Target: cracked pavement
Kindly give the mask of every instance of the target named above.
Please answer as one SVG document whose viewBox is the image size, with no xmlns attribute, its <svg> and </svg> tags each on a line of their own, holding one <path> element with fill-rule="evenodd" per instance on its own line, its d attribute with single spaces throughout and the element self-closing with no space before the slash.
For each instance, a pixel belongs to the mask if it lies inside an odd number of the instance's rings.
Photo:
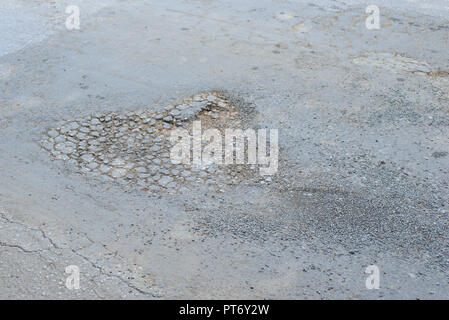
<svg viewBox="0 0 449 320">
<path fill-rule="evenodd" d="M 446 1 L 376 1 L 381 13 L 381 29 L 373 31 L 365 29 L 367 1 L 236 1 L 168 0 L 163 2 L 136 0 L 65 1 L 3 0 L 0 7 L 0 299 L 410 299 L 449 299 L 449 201 L 449 131 L 449 11 Z M 138 186 L 120 184 L 78 172 L 61 157 L 60 161 L 40 147 L 48 132 L 63 120 L 88 119 L 96 114 L 126 114 L 137 109 L 162 114 L 168 105 L 177 105 L 197 93 L 222 91 L 237 105 L 248 106 L 254 111 L 240 120 L 251 128 L 279 128 L 279 171 L 270 179 L 242 179 L 222 191 L 200 184 L 197 189 L 175 193 L 165 192 L 149 193 Z M 65 28 L 66 5 L 80 6 L 81 29 L 69 31 Z M 365 268 L 371 264 L 380 268 L 380 290 L 367 290 Z M 80 290 L 65 288 L 68 265 L 80 267 Z"/>
</svg>

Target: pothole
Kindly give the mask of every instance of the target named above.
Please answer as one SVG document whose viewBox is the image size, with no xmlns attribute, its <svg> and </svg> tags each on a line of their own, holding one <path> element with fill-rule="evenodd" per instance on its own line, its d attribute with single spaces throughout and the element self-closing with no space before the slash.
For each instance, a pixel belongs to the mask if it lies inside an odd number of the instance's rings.
<svg viewBox="0 0 449 320">
<path fill-rule="evenodd" d="M 418 61 L 413 59 L 397 53 L 381 52 L 382 53 L 373 52 L 360 57 L 353 59 L 353 63 L 357 65 L 365 65 L 369 66 L 383 69 L 398 73 L 421 73 L 425 74 L 431 71 L 430 66 L 426 62 Z"/>
<path fill-rule="evenodd" d="M 242 128 L 245 124 L 245 116 L 240 108 L 234 105 L 220 92 L 199 93 L 177 105 L 169 105 L 159 112 L 144 110 L 133 111 L 122 114 L 113 112 L 89 116 L 85 118 L 60 121 L 55 128 L 50 129 L 41 144 L 42 148 L 50 152 L 53 160 L 62 160 L 79 173 L 91 177 L 99 177 L 124 186 L 135 187 L 152 192 L 166 191 L 175 192 L 184 192 L 204 185 L 216 191 L 223 191 L 230 186 L 254 180 L 262 180 L 267 183 L 272 179 L 259 176 L 257 166 L 247 164 L 221 165 L 213 163 L 205 166 L 193 166 L 189 164 L 173 164 L 170 158 L 170 151 L 174 144 L 170 139 L 171 132 L 178 128 L 190 128 L 193 121 L 201 121 L 202 129 L 214 128 L 221 129 L 233 127 Z"/>
<path fill-rule="evenodd" d="M 380 69 L 389 70 L 387 71 L 403 74 L 415 74 L 427 76 L 439 99 L 446 101 L 449 101 L 449 72 L 445 70 L 432 70 L 431 66 L 424 61 L 420 61 L 395 53 L 390 53 L 386 52 L 380 53 L 373 52 L 357 58 L 353 59 L 352 62 L 357 65 L 361 65 L 373 67 Z M 447 104 L 445 108 L 447 111 Z"/>
</svg>

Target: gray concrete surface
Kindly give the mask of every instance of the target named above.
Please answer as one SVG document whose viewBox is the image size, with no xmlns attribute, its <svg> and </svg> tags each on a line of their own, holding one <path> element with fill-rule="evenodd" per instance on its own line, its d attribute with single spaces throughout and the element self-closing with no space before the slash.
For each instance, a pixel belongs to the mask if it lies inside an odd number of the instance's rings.
<svg viewBox="0 0 449 320">
<path fill-rule="evenodd" d="M 231 298 L 282 299 L 449 299 L 448 263 L 449 93 L 449 6 L 446 1 L 337 1 L 210 1 L 76 0 L 70 1 L 2 0 L 0 7 L 0 299 L 108 299 Z M 234 102 L 254 106 L 246 125 L 279 129 L 280 167 L 270 184 L 248 179 L 219 193 L 204 186 L 181 194 L 147 192 L 80 173 L 65 161 L 56 161 L 40 146 L 48 130 L 62 120 L 77 119 L 110 112 L 122 113 L 142 109 L 157 112 L 198 92 L 224 91 Z M 381 12 L 381 30 L 365 29 L 365 6 L 377 3 Z M 81 29 L 65 30 L 66 5 L 79 5 L 81 13 Z M 65 267 L 72 264 L 80 267 L 80 290 L 70 290 L 65 287 Z M 380 290 L 370 290 L 365 287 L 367 265 L 377 265 L 380 270 Z"/>
</svg>

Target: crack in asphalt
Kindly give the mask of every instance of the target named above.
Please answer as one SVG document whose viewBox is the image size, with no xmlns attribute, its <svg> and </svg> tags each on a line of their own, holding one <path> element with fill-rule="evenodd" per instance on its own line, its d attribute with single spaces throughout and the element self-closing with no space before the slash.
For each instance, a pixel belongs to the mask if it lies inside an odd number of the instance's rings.
<svg viewBox="0 0 449 320">
<path fill-rule="evenodd" d="M 95 263 L 90 259 L 87 256 L 83 255 L 76 250 L 71 248 L 63 248 L 57 245 L 44 231 L 39 228 L 33 228 L 16 221 L 14 221 L 7 217 L 4 208 L 2 212 L 0 209 L 0 218 L 1 218 L 8 223 L 12 224 L 16 224 L 26 229 L 38 232 L 41 234 L 42 238 L 46 239 L 51 245 L 53 249 L 58 250 L 62 250 L 67 249 L 81 258 L 88 263 L 101 274 L 107 277 L 117 279 L 128 287 L 144 295 L 150 295 L 154 297 L 158 297 L 159 295 L 154 292 L 150 292 L 142 289 L 128 282 L 120 276 L 111 273 L 107 273 L 103 268 Z M 10 244 L 0 241 L 0 246 L 4 247 L 15 248 L 25 253 L 31 253 L 38 254 L 42 252 L 51 251 L 51 248 L 47 249 L 31 250 L 27 249 L 20 245 L 16 244 Z M 88 239 L 92 244 L 97 243 L 89 238 Z M 102 297 L 94 290 L 98 297 Z"/>
</svg>

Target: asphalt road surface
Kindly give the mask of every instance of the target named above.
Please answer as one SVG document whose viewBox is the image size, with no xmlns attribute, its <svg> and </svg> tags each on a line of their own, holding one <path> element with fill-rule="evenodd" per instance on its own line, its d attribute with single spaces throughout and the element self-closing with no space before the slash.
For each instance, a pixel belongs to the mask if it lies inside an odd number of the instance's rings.
<svg viewBox="0 0 449 320">
<path fill-rule="evenodd" d="M 449 3 L 445 1 L 283 1 L 254 0 L 236 1 L 176 0 L 154 1 L 132 0 L 45 0 L 4 0 L 0 2 L 0 299 L 204 299 L 449 299 L 449 58 Z M 163 138 L 175 126 L 169 116 L 175 117 L 186 112 L 185 127 L 198 116 L 211 126 L 278 129 L 279 161 L 277 173 L 268 177 L 245 165 L 202 170 L 171 166 L 167 160 L 168 146 Z M 366 6 L 375 4 L 379 9 L 379 29 L 366 28 Z M 66 28 L 66 20 L 74 11 L 65 12 L 68 5 L 79 7 L 79 29 Z M 79 270 L 79 289 L 65 285 L 74 270 Z M 368 286 L 378 270 L 379 289 Z M 210 103 L 205 111 L 200 105 Z"/>
</svg>

